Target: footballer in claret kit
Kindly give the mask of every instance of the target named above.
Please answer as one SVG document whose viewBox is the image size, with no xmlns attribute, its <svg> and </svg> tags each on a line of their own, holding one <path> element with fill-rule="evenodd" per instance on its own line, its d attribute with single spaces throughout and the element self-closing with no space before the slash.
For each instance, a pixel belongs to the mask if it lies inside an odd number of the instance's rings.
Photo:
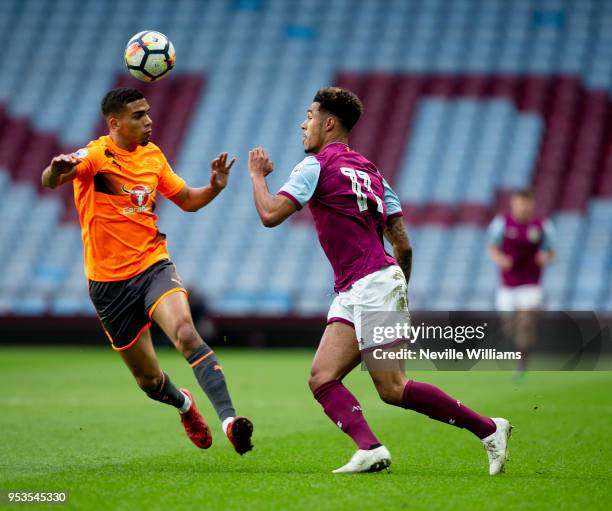
<svg viewBox="0 0 612 511">
<path fill-rule="evenodd" d="M 191 366 L 197 380 L 216 410 L 224 431 L 238 453 L 243 454 L 252 449 L 251 439 L 253 426 L 250 420 L 236 414 L 221 366 L 214 353 L 198 334 L 192 320 L 186 290 L 168 253 L 165 235 L 158 231 L 155 209 L 158 194 L 168 198 L 184 211 L 194 212 L 207 205 L 226 187 L 234 158 L 229 163 L 227 153 L 220 154 L 211 164 L 210 182 L 206 187 L 192 188 L 172 170 L 160 148 L 151 142 L 152 123 L 149 104 L 141 92 L 130 87 L 110 90 L 103 98 L 101 107 L 109 132 L 76 152 L 55 157 L 42 174 L 42 185 L 51 188 L 73 182 L 74 199 L 80 221 L 84 250 L 85 273 L 88 280 L 90 296 L 109 341 L 131 371 L 138 385 L 150 398 L 177 408 L 186 433 L 197 447 L 206 449 L 212 445 L 212 432 L 196 407 L 193 396 L 185 389 L 178 389 L 159 365 L 149 330 L 152 321 L 160 326 Z"/>
<path fill-rule="evenodd" d="M 501 285 L 497 292 L 496 307 L 501 312 L 505 334 L 513 340 L 515 345 L 522 355 L 515 377 L 522 378 L 527 367 L 528 356 L 536 341 L 537 318 L 536 313 L 542 306 L 544 296 L 541 284 L 542 270 L 554 260 L 555 254 L 554 248 L 555 240 L 554 226 L 550 220 L 544 220 L 535 214 L 535 198 L 532 189 L 520 189 L 511 193 L 509 213 L 495 216 L 488 229 L 489 243 L 488 252 L 490 257 L 499 268 Z"/>
<path fill-rule="evenodd" d="M 328 313 L 327 325 L 312 364 L 309 386 L 314 396 L 332 422 L 353 440 L 358 449 L 349 462 L 333 471 L 338 474 L 380 471 L 391 465 L 391 453 L 371 430 L 356 398 L 342 383 L 343 378 L 360 363 L 365 348 L 360 340 L 362 315 L 369 312 L 408 311 L 407 287 L 412 267 L 412 249 L 403 223 L 401 206 L 398 197 L 374 165 L 348 145 L 349 133 L 362 114 L 362 105 L 358 97 L 346 88 L 326 87 L 317 92 L 302 124 L 304 150 L 309 155 L 294 168 L 287 181 L 276 195 L 269 192 L 265 178 L 274 168 L 264 148 L 255 148 L 250 152 L 248 166 L 253 188 L 255 206 L 263 224 L 270 228 L 281 223 L 308 203 L 320 243 L 333 269 L 335 296 Z M 469 430 L 483 442 L 489 461 L 489 474 L 496 475 L 504 470 L 511 428 L 509 420 L 481 415 L 433 385 L 407 379 L 401 367 L 394 370 L 382 370 L 372 367 L 366 362 L 367 369 L 382 400 L 389 404 L 418 412 L 445 423 Z M 384 251 L 383 236 L 393 245 L 394 257 Z M 387 349 L 396 349 L 390 339 Z"/>
</svg>

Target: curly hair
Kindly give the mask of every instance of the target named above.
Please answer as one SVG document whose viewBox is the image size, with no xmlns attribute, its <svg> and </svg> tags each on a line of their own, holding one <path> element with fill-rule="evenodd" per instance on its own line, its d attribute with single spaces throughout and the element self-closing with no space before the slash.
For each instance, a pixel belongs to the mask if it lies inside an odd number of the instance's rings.
<svg viewBox="0 0 612 511">
<path fill-rule="evenodd" d="M 127 104 L 145 97 L 142 92 L 136 89 L 130 88 L 115 88 L 106 93 L 101 102 L 101 110 L 104 117 L 110 114 L 117 114 L 121 113 Z"/>
<path fill-rule="evenodd" d="M 320 105 L 320 109 L 330 113 L 338 118 L 347 131 L 350 131 L 359 119 L 363 111 L 363 106 L 359 98 L 350 90 L 338 87 L 325 87 L 318 90 L 312 102 L 318 102 Z"/>
</svg>

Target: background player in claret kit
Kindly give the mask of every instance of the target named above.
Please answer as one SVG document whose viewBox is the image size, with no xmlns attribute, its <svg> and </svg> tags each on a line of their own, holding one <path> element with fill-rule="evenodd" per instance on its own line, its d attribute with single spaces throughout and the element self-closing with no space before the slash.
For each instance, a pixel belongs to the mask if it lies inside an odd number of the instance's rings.
<svg viewBox="0 0 612 511">
<path fill-rule="evenodd" d="M 500 269 L 501 279 L 501 286 L 497 293 L 496 306 L 499 311 L 511 313 L 502 317 L 505 334 L 513 339 L 515 346 L 523 353 L 517 369 L 517 376 L 521 377 L 526 369 L 528 356 L 536 340 L 536 312 L 542 306 L 543 296 L 541 285 L 542 268 L 551 263 L 554 258 L 554 228 L 550 220 L 545 221 L 535 215 L 535 199 L 531 189 L 513 191 L 510 200 L 510 210 L 508 214 L 496 216 L 489 227 L 489 242 L 488 253 Z"/>
<path fill-rule="evenodd" d="M 274 168 L 264 149 L 253 149 L 249 156 L 249 171 L 252 181 L 256 208 L 264 225 L 271 227 L 279 224 L 308 202 L 320 242 L 334 270 L 336 296 L 329 310 L 327 325 L 313 362 L 309 383 L 311 390 L 329 418 L 354 440 L 358 449 L 349 462 L 333 472 L 350 473 L 381 470 L 390 465 L 391 455 L 371 430 L 356 399 L 342 383 L 342 379 L 361 361 L 358 338 L 361 314 L 367 312 L 399 310 L 407 311 L 407 285 L 411 270 L 412 252 L 402 220 L 402 213 L 398 198 L 372 163 L 348 146 L 348 133 L 361 116 L 362 104 L 353 93 L 345 89 L 330 87 L 318 90 L 301 126 L 305 152 L 311 154 L 294 168 L 289 179 L 276 196 L 269 192 L 265 178 Z M 367 367 L 380 396 L 386 403 L 423 413 L 435 419 L 469 430 L 482 440 L 489 457 L 489 474 L 495 475 L 504 469 L 511 426 L 506 419 L 493 419 L 478 414 L 432 385 L 407 379 L 402 370 L 382 371 Z M 383 234 L 393 244 L 395 259 L 384 252 Z"/>
<path fill-rule="evenodd" d="M 101 108 L 109 129 L 109 135 L 101 137 L 75 153 L 54 158 L 42 174 L 42 185 L 52 188 L 73 180 L 75 202 L 81 225 L 85 259 L 85 272 L 88 279 L 90 296 L 113 348 L 119 352 L 141 388 L 150 398 L 176 407 L 189 438 L 200 448 L 208 448 L 212 442 L 211 431 L 197 409 L 192 396 L 186 389 L 177 389 L 159 366 L 148 329 L 152 321 L 158 324 L 190 364 L 197 380 L 217 411 L 224 430 L 237 452 L 243 454 L 251 449 L 252 424 L 249 419 L 237 416 L 220 366 L 213 352 L 198 334 L 193 324 L 185 289 L 169 256 L 164 235 L 158 231 L 154 211 L 157 192 L 164 195 L 184 210 L 194 212 L 208 204 L 225 188 L 234 159 L 228 165 L 226 152 L 211 162 L 210 185 L 193 189 L 173 172 L 160 149 L 151 142 L 152 124 L 149 105 L 140 91 L 127 88 L 109 90 L 102 101 Z"/>
</svg>

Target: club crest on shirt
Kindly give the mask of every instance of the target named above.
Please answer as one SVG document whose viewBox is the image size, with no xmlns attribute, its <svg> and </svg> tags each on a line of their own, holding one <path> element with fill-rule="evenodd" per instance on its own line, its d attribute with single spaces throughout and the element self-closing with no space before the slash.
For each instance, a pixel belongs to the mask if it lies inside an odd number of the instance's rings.
<svg viewBox="0 0 612 511">
<path fill-rule="evenodd" d="M 154 190 L 146 185 L 138 184 L 129 188 L 125 185 L 122 185 L 121 189 L 124 194 L 128 194 L 132 203 L 136 207 L 125 207 L 122 213 L 127 214 L 138 212 L 139 213 L 152 209 L 148 204 L 150 197 Z"/>
<path fill-rule="evenodd" d="M 526 234 L 528 239 L 531 243 L 537 243 L 540 241 L 541 237 L 541 232 L 539 228 L 535 226 L 530 226 L 527 230 Z"/>
</svg>

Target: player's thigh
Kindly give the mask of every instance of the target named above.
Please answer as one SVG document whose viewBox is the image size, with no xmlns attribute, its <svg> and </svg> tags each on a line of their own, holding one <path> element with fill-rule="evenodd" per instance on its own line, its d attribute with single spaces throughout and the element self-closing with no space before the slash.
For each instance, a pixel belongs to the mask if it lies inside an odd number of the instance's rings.
<svg viewBox="0 0 612 511">
<path fill-rule="evenodd" d="M 161 370 L 153 345 L 150 333 L 148 330 L 141 334 L 137 342 L 127 349 L 119 352 L 124 362 L 130 370 L 141 387 L 154 387 L 157 382 L 161 377 Z"/>
<path fill-rule="evenodd" d="M 520 310 L 516 312 L 515 340 L 516 346 L 521 349 L 530 347 L 535 341 L 537 330 L 537 322 L 538 312 L 534 310 Z"/>
<path fill-rule="evenodd" d="M 328 381 L 336 380 L 340 380 L 346 376 L 351 370 L 359 364 L 360 360 L 360 353 L 354 328 L 342 322 L 334 322 L 327 325 L 314 358 L 311 370 L 310 383 L 311 388 L 313 389 Z"/>
<path fill-rule="evenodd" d="M 181 326 L 187 325 L 195 330 L 186 293 L 177 290 L 162 297 L 156 304 L 151 315 L 151 319 L 156 322 L 171 340 L 176 343 L 178 341 L 179 333 L 178 331 Z"/>
<path fill-rule="evenodd" d="M 515 327 L 516 321 L 515 314 L 517 313 L 511 312 L 500 312 L 499 315 L 502 331 L 502 332 L 506 337 L 511 338 L 515 335 Z"/>
<path fill-rule="evenodd" d="M 196 338 L 186 291 L 178 274 L 174 263 L 169 260 L 163 260 L 152 267 L 148 274 L 144 299 L 145 310 L 150 320 L 155 321 L 171 340 L 176 344 L 180 336 L 186 341 L 190 338 Z M 181 329 L 183 335 L 179 335 Z"/>
</svg>

